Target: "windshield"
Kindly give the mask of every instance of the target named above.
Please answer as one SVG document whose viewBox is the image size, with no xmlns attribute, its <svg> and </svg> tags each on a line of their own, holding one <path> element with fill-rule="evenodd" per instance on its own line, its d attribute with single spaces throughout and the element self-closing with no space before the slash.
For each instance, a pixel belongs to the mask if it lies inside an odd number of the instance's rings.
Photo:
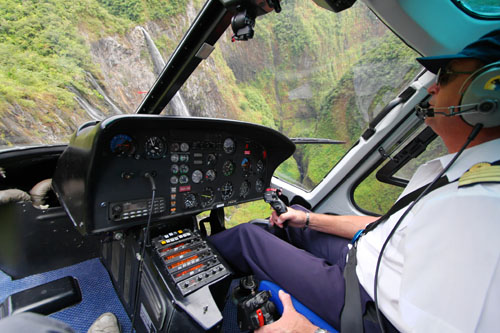
<svg viewBox="0 0 500 333">
<path fill-rule="evenodd" d="M 281 176 L 310 188 L 323 178 L 324 173 L 306 172 L 307 168 L 328 170 L 358 138 L 361 132 L 390 99 L 419 72 L 414 60 L 416 54 L 400 41 L 361 3 L 339 14 L 327 11 L 306 0 L 294 0 L 283 3 L 282 13 L 270 13 L 257 19 L 254 39 L 232 43 L 230 29 L 222 36 L 210 57 L 200 65 L 162 114 L 227 118 L 259 123 L 276 129 L 290 137 L 319 137 L 345 141 L 344 146 L 324 145 L 325 152 L 319 153 L 317 145 L 304 145 L 282 168 Z M 7 0 L 0 5 L 0 61 L 2 84 L 0 88 L 0 106 L 2 115 L 0 146 L 65 143 L 82 122 L 100 120 L 113 114 L 134 113 L 203 4 L 199 1 L 138 1 L 87 0 L 79 2 L 54 0 L 42 2 Z M 309 157 L 322 155 L 321 159 L 306 163 Z"/>
</svg>

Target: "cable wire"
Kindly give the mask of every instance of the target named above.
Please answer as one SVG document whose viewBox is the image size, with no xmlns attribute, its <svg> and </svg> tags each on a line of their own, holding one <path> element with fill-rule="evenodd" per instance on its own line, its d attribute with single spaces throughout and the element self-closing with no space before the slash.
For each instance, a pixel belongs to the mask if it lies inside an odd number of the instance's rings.
<svg viewBox="0 0 500 333">
<path fill-rule="evenodd" d="M 132 320 L 131 333 L 134 331 L 134 327 L 136 319 L 137 311 L 139 300 L 140 291 L 142 280 L 143 266 L 146 246 L 149 246 L 150 239 L 150 228 L 153 210 L 156 191 L 156 185 L 153 176 L 149 173 L 145 173 L 144 177 L 149 179 L 151 183 L 152 193 L 151 204 L 146 227 L 143 233 L 143 243 L 141 248 L 138 267 L 136 273 L 137 278 L 136 283 Z"/>
</svg>

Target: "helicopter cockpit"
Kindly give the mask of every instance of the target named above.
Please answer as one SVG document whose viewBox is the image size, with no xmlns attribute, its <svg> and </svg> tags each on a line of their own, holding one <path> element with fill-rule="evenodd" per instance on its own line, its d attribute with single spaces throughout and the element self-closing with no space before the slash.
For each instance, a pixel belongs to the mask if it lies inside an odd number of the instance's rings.
<svg viewBox="0 0 500 333">
<path fill-rule="evenodd" d="M 416 114 L 416 106 L 427 103 L 435 76 L 415 63 L 414 57 L 455 52 L 473 40 L 499 26 L 500 10 L 495 1 L 423 0 L 416 1 L 332 0 L 297 1 L 243 0 L 174 1 L 175 5 L 155 2 L 88 0 L 86 5 L 59 5 L 54 1 L 22 11 L 14 3 L 1 10 L 2 21 L 25 26 L 29 12 L 50 17 L 50 11 L 73 16 L 79 25 L 75 28 L 68 17 L 38 26 L 47 39 L 40 43 L 31 30 L 0 28 L 0 37 L 15 30 L 27 35 L 0 39 L 0 43 L 14 41 L 8 52 L 39 47 L 40 67 L 34 66 L 35 56 L 5 56 L 1 64 L 7 88 L 0 88 L 0 107 L 6 110 L 0 140 L 5 148 L 0 151 L 0 277 L 0 318 L 31 310 L 67 322 L 77 331 L 86 331 L 95 317 L 105 311 L 115 312 L 124 331 L 151 332 L 237 332 L 235 307 L 231 300 L 235 272 L 206 237 L 254 219 L 266 224 L 271 207 L 263 199 L 267 188 L 280 188 L 280 198 L 288 205 L 299 204 L 314 212 L 336 215 L 382 216 L 408 183 L 409 176 L 425 160 L 442 154 L 446 148 Z M 170 37 L 189 27 L 176 47 Z M 158 54 L 168 52 L 172 54 L 166 64 Z M 149 69 L 141 73 L 134 64 L 141 63 Z M 130 44 L 141 44 L 141 49 L 126 48 Z M 51 86 L 43 91 L 44 76 Z M 76 59 L 56 58 L 56 53 Z M 89 22 L 77 20 L 79 14 Z M 61 52 L 63 45 L 71 51 Z"/>
</svg>

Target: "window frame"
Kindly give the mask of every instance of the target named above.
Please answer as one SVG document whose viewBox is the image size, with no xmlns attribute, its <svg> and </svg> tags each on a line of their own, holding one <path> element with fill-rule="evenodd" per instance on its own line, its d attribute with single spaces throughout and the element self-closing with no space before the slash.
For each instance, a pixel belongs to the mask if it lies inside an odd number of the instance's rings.
<svg viewBox="0 0 500 333">
<path fill-rule="evenodd" d="M 421 155 L 427 148 L 427 146 L 437 138 L 437 134 L 429 127 L 426 127 L 416 135 L 416 137 L 406 144 L 394 157 L 390 157 L 388 161 L 378 171 L 375 176 L 378 181 L 388 184 L 397 186 L 404 187 L 408 184 L 408 180 L 396 177 L 394 175 L 411 161 Z"/>
<path fill-rule="evenodd" d="M 403 190 L 407 185 L 409 181 L 405 179 L 394 177 L 396 173 L 410 162 L 425 152 L 427 148 L 438 136 L 434 133 L 430 127 L 426 126 L 421 129 L 418 128 L 423 124 L 420 121 L 415 127 L 411 139 L 404 140 L 392 151 L 399 151 L 392 158 L 390 153 L 382 152 L 378 148 L 379 160 L 375 163 L 358 178 L 351 188 L 349 194 L 351 202 L 357 210 L 366 215 L 375 216 L 381 216 L 380 213 L 368 210 L 366 207 L 362 207 L 355 198 L 355 193 L 359 186 L 380 167 L 380 169 L 373 175 L 377 181 Z M 415 153 L 408 155 L 407 149 Z M 398 162 L 393 161 L 399 158 Z"/>
<path fill-rule="evenodd" d="M 464 1 L 460 0 L 451 0 L 454 5 L 468 15 L 474 18 L 484 20 L 500 20 L 500 13 L 492 15 L 482 14 L 484 13 L 479 13 L 471 9 Z"/>
</svg>

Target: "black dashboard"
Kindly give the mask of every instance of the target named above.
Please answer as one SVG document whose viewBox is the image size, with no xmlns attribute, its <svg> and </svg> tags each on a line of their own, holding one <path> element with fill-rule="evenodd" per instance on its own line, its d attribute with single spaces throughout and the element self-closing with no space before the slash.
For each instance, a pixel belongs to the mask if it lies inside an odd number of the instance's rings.
<svg viewBox="0 0 500 333">
<path fill-rule="evenodd" d="M 84 234 L 123 229 L 146 223 L 153 203 L 153 222 L 162 221 L 185 215 L 259 199 L 263 197 L 263 191 L 269 186 L 272 175 L 277 166 L 293 153 L 295 146 L 290 140 L 278 132 L 263 126 L 231 120 L 141 115 L 125 115 L 110 118 L 101 122 L 81 127 L 74 135 L 58 162 L 53 180 L 53 187 L 66 211 L 79 231 Z M 152 184 L 145 174 L 153 177 L 156 188 L 156 195 L 152 204 Z"/>
</svg>

